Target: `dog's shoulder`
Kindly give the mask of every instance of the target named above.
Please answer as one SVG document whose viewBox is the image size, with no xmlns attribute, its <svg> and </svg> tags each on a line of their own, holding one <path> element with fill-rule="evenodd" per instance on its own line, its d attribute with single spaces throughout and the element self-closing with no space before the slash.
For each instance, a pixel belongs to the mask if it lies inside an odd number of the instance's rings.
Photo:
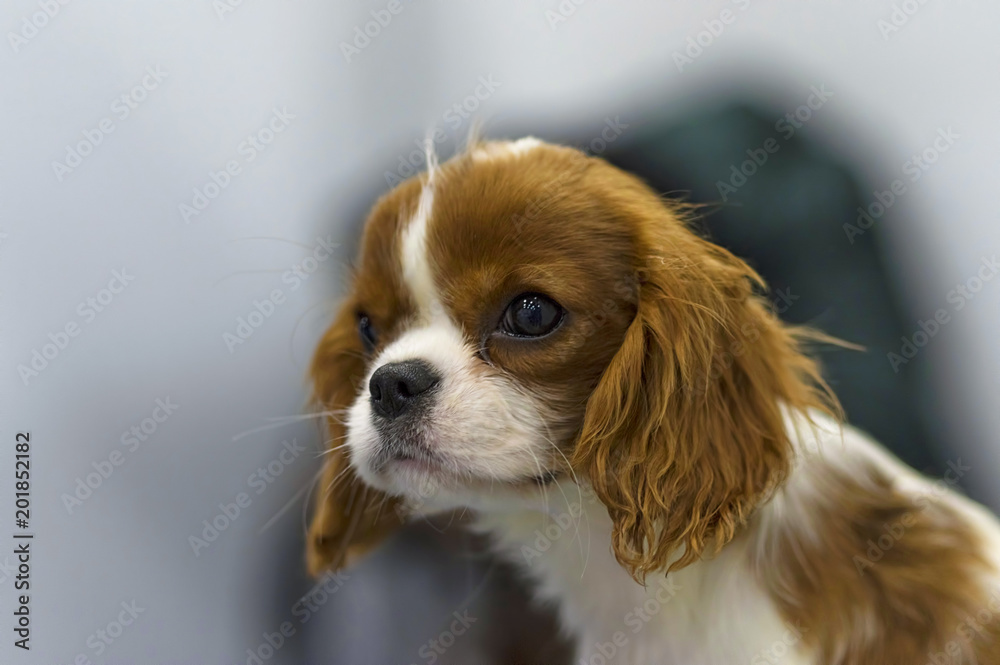
<svg viewBox="0 0 1000 665">
<path fill-rule="evenodd" d="M 804 640 L 815 652 L 819 662 L 859 665 L 891 663 L 977 663 L 981 665 L 1000 665 L 1000 524 L 986 509 L 958 493 L 959 483 L 970 468 L 957 458 L 950 461 L 944 477 L 934 481 L 913 471 L 860 431 L 817 414 L 787 419 L 797 447 L 797 460 L 789 479 L 757 516 L 751 535 L 751 566 L 785 618 L 803 621 L 806 627 Z"/>
</svg>

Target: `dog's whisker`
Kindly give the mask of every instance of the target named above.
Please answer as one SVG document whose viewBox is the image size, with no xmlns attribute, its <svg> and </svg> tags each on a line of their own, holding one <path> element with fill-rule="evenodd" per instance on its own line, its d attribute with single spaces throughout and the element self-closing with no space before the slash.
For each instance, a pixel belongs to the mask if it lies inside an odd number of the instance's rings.
<svg viewBox="0 0 1000 665">
<path fill-rule="evenodd" d="M 275 416 L 267 417 L 266 420 L 275 422 L 282 421 L 299 421 L 312 420 L 328 416 L 334 415 L 338 412 L 334 410 L 328 410 L 302 414 L 283 416 Z"/>
<path fill-rule="evenodd" d="M 325 470 L 322 464 L 319 469 L 314 473 L 304 500 L 301 518 L 301 523 L 304 537 L 308 535 L 309 528 L 308 523 L 308 514 L 311 498 L 315 489 L 320 483 L 323 474 Z"/>
</svg>

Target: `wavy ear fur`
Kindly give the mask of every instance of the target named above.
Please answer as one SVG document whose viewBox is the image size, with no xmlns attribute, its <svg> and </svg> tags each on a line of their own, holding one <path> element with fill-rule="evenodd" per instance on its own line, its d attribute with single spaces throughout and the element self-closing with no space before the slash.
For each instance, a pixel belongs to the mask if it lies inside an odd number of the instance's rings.
<svg viewBox="0 0 1000 665">
<path fill-rule="evenodd" d="M 801 343 L 808 339 L 831 341 L 820 334 L 783 324 L 756 292 L 764 287 L 762 279 L 739 258 L 691 233 L 674 213 L 648 192 L 632 192 L 627 223 L 639 228 L 638 308 L 621 346 L 588 401 L 581 435 L 574 453 L 574 467 L 585 471 L 613 520 L 613 547 L 617 560 L 640 582 L 651 570 L 678 569 L 712 553 L 731 540 L 754 509 L 787 476 L 793 452 L 783 421 L 783 407 L 798 409 L 818 408 L 839 416 L 839 408 L 815 362 L 802 353 Z"/>
<path fill-rule="evenodd" d="M 339 569 L 348 565 L 377 545 L 401 524 L 396 509 L 396 500 L 365 485 L 356 475 L 350 465 L 345 443 L 346 429 L 342 423 L 343 414 L 355 398 L 364 374 L 364 366 L 358 342 L 354 311 L 351 303 L 345 303 L 333 324 L 318 345 L 311 367 L 314 400 L 320 409 L 332 411 L 337 414 L 326 418 L 328 437 L 320 483 L 316 490 L 314 513 L 307 537 L 307 566 L 310 574 L 316 576 L 328 569 Z"/>
</svg>

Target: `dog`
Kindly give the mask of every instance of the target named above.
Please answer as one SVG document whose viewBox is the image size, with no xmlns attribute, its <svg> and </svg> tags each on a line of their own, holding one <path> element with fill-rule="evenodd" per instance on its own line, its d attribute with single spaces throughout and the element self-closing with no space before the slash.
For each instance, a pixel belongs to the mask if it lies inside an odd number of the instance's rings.
<svg viewBox="0 0 1000 665">
<path fill-rule="evenodd" d="M 637 178 L 578 150 L 529 139 L 476 142 L 443 164 L 429 153 L 427 171 L 400 184 L 377 202 L 366 223 L 355 273 L 335 320 L 319 341 L 311 367 L 314 396 L 331 432 L 307 543 L 307 563 L 312 574 L 351 565 L 399 526 L 401 517 L 460 510 L 474 515 L 468 527 L 490 535 L 496 551 L 521 567 L 538 599 L 552 604 L 576 646 L 575 662 L 674 665 L 758 664 L 823 665 L 1000 664 L 1000 524 L 987 510 L 950 489 L 956 478 L 933 481 L 908 468 L 866 435 L 844 423 L 838 404 L 806 350 L 830 337 L 779 321 L 767 303 L 762 280 L 745 262 L 691 230 L 692 207 L 666 202 Z"/>
</svg>

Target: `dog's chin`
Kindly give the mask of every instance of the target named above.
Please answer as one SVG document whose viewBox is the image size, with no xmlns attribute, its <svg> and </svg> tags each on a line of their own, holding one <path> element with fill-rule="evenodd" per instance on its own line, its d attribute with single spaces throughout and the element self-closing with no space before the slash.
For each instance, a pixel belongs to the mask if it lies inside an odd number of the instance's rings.
<svg viewBox="0 0 1000 665">
<path fill-rule="evenodd" d="M 441 463 L 424 459 L 404 457 L 398 457 L 386 461 L 375 475 L 383 485 L 382 489 L 390 493 L 410 499 L 419 499 L 428 498 L 444 491 L 450 493 L 463 490 L 469 479 L 463 481 L 457 471 L 444 468 Z"/>
<path fill-rule="evenodd" d="M 364 482 L 374 488 L 394 496 L 423 503 L 433 498 L 465 492 L 475 485 L 474 475 L 459 465 L 438 455 L 401 452 L 387 453 L 381 443 L 358 447 L 369 452 L 358 452 L 358 448 L 353 448 L 355 453 L 352 457 L 352 466 Z"/>
<path fill-rule="evenodd" d="M 413 453 L 360 452 L 359 448 L 369 451 L 385 451 L 384 446 L 376 442 L 369 446 L 352 447 L 355 453 L 352 457 L 352 465 L 360 478 L 369 486 L 429 511 L 446 510 L 462 507 L 471 507 L 491 498 L 504 499 L 535 494 L 559 476 L 558 472 L 533 469 L 508 475 L 487 474 L 480 470 L 444 456 Z"/>
</svg>

